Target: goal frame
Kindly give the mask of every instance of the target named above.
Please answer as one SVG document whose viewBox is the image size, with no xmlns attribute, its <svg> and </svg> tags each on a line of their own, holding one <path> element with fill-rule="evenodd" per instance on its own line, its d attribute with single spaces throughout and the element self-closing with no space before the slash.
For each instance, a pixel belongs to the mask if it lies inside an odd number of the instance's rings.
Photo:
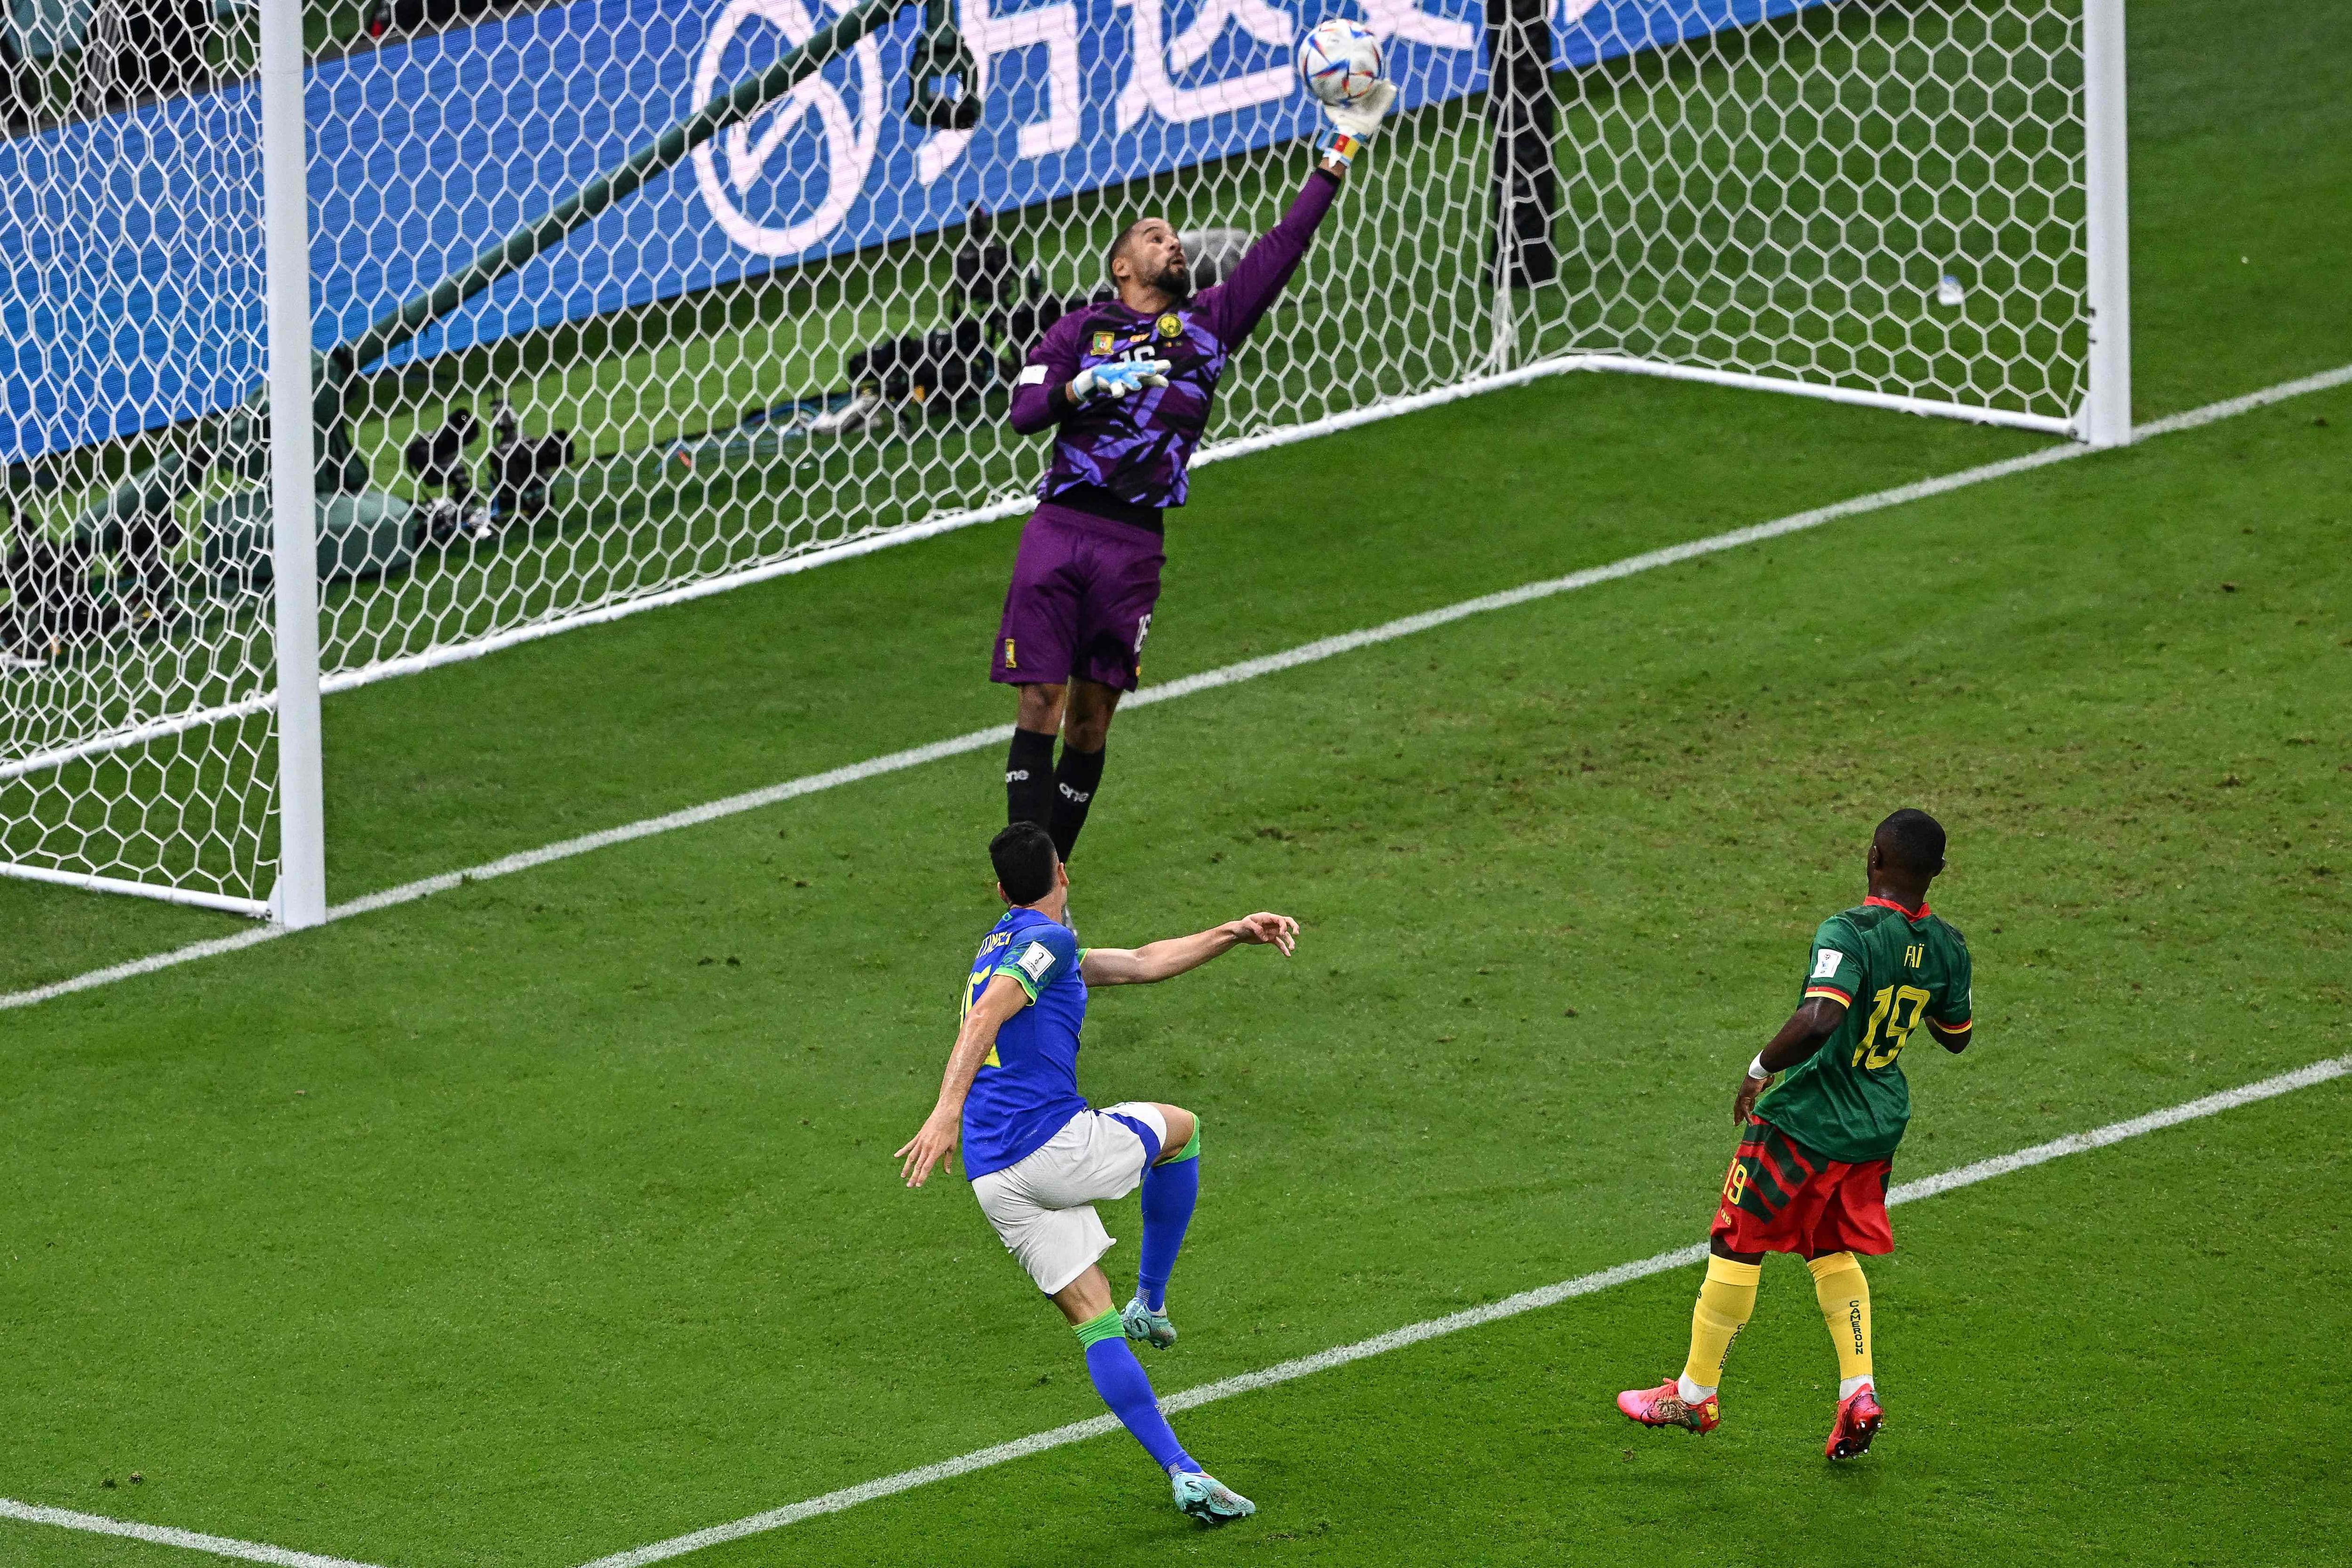
<svg viewBox="0 0 2352 1568">
<path fill-rule="evenodd" d="M 1 875 L 222 910 L 300 930 L 327 921 L 321 695 L 474 657 L 546 636 L 714 594 L 1024 511 L 1026 500 L 988 502 L 610 604 L 321 677 L 314 450 L 341 417 L 339 380 L 359 359 L 339 364 L 312 354 L 303 0 L 259 0 L 257 16 L 266 317 L 276 676 L 273 687 L 233 707 L 184 713 L 0 768 L 0 780 L 260 711 L 275 711 L 278 879 L 265 900 L 37 865 L 0 862 Z M 2084 288 L 2088 331 L 2082 398 L 2066 415 L 1998 408 L 1600 351 L 1523 353 L 1518 325 L 1525 309 L 1508 271 L 1510 205 L 1494 203 L 1491 349 L 1483 371 L 1431 389 L 1210 444 L 1199 461 L 1240 456 L 1559 373 L 1583 371 L 1644 375 L 2025 430 L 2108 448 L 2132 440 L 2125 0 L 2082 0 Z M 641 184 L 648 171 L 674 164 L 728 120 L 749 114 L 826 58 L 851 29 L 884 26 L 912 6 L 927 4 L 931 19 L 921 58 L 935 75 L 957 75 L 957 39 L 944 0 L 866 0 L 825 36 L 667 133 L 377 324 L 362 340 L 372 357 L 409 338 Z M 1495 72 L 1489 95 L 1516 91 L 1509 73 Z"/>
</svg>

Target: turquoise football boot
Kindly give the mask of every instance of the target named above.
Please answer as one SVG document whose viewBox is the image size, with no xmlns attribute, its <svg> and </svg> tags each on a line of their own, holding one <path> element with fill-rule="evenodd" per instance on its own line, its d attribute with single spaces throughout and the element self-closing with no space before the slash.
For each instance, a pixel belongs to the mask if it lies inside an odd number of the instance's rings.
<svg viewBox="0 0 2352 1568">
<path fill-rule="evenodd" d="M 1183 1513 L 1211 1525 L 1218 1525 L 1255 1514 L 1257 1505 L 1202 1472 L 1171 1472 L 1176 1505 Z"/>
<path fill-rule="evenodd" d="M 1146 1306 L 1139 1294 L 1122 1310 L 1121 1316 L 1126 1336 L 1129 1340 L 1147 1342 L 1155 1349 L 1171 1348 L 1178 1339 L 1177 1331 L 1164 1312 L 1154 1312 Z"/>
</svg>

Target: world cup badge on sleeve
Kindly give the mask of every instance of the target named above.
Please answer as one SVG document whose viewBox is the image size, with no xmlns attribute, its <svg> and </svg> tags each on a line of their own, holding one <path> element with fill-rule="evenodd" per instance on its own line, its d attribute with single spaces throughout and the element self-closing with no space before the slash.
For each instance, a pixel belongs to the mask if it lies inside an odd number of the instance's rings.
<svg viewBox="0 0 2352 1568">
<path fill-rule="evenodd" d="M 1161 337 L 1171 340 L 1181 336 L 1182 325 L 1181 319 L 1173 311 L 1160 315 L 1157 322 L 1157 330 Z"/>
</svg>

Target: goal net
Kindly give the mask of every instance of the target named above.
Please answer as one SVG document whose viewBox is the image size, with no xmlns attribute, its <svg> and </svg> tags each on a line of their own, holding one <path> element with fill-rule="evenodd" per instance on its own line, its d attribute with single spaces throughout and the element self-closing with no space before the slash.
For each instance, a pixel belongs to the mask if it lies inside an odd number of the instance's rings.
<svg viewBox="0 0 2352 1568">
<path fill-rule="evenodd" d="M 1355 16 L 1382 37 L 1401 100 L 1297 276 L 1221 389 L 1203 462 L 1568 368 L 1696 375 L 2081 434 L 2095 355 L 2083 0 L 584 0 L 504 9 L 395 1 L 310 61 L 306 94 L 319 687 L 332 692 L 1026 508 L 1046 450 L 1004 426 L 1011 379 L 1045 325 L 1106 292 L 1103 251 L 1132 216 L 1168 215 L 1208 282 L 1276 219 L 1307 174 L 1318 113 L 1297 87 L 1295 44 L 1323 16 Z M 9 363 L 10 621 L 0 791 L 0 872 L 145 888 L 258 910 L 278 877 L 272 485 L 263 444 L 263 213 L 251 10 L 215 24 L 206 79 L 127 103 L 54 92 L 34 131 L 0 146 L 0 173 L 43 194 L 0 215 L 1 298 L 16 356 Z"/>
<path fill-rule="evenodd" d="M 0 144 L 0 370 L 7 392 L 0 429 L 0 862 L 8 875 L 131 891 L 259 914 L 277 860 L 275 716 L 276 649 L 267 573 L 220 570 L 235 543 L 205 510 L 224 491 L 268 485 L 267 426 L 247 400 L 266 373 L 260 112 L 251 79 L 258 56 L 257 13 L 240 7 L 180 34 L 128 33 L 121 5 L 61 6 L 9 26 L 11 135 Z"/>
<path fill-rule="evenodd" d="M 2083 6 L 2047 0 L 1852 0 L 1832 5 L 1768 5 L 1760 25 L 1714 28 L 1703 0 L 1644 6 L 1562 0 L 1575 19 L 1565 31 L 1564 121 L 1557 144 L 1569 235 L 1557 287 L 1529 303 L 1526 330 L 1534 353 L 1591 355 L 1596 367 L 1679 373 L 1738 383 L 1763 381 L 1848 399 L 2078 435 L 2089 383 L 2091 327 Z"/>
</svg>

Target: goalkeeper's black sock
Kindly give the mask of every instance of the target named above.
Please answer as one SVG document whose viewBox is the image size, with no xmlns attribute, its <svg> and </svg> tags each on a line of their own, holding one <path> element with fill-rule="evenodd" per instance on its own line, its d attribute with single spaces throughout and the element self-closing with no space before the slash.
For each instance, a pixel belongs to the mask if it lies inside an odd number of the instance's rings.
<svg viewBox="0 0 2352 1568">
<path fill-rule="evenodd" d="M 1005 778 L 1009 823 L 1030 821 L 1045 827 L 1054 814 L 1054 762 L 1055 736 L 1015 727 L 1010 747 Z"/>
<path fill-rule="evenodd" d="M 1065 743 L 1055 777 L 1049 831 L 1059 857 L 1066 863 L 1087 820 L 1091 801 L 1097 789 L 1104 769 L 1106 751 L 1084 752 Z"/>
</svg>

